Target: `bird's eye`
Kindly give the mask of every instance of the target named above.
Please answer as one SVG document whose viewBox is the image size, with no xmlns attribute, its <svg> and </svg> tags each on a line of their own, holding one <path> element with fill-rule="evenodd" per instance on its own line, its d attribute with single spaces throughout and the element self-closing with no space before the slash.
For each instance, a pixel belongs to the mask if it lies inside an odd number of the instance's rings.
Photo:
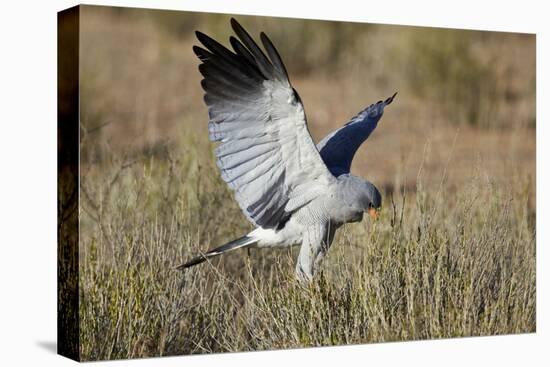
<svg viewBox="0 0 550 367">
<path fill-rule="evenodd" d="M 368 204 L 369 209 L 375 208 L 373 207 L 375 206 L 371 203 Z"/>
</svg>

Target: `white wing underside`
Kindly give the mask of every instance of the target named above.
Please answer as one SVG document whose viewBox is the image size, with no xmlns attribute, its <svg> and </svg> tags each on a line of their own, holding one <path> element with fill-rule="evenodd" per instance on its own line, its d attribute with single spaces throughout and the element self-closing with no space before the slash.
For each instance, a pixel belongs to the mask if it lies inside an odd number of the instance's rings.
<svg viewBox="0 0 550 367">
<path fill-rule="evenodd" d="M 233 28 L 242 42 L 234 38 L 230 38 L 234 51 L 230 51 L 205 35 L 198 33 L 198 38 L 208 50 L 196 47 L 195 52 L 203 62 L 199 68 L 204 77 L 202 84 L 209 113 L 209 135 L 211 140 L 221 142 L 215 152 L 222 177 L 229 187 L 234 190 L 236 199 L 244 213 L 254 224 L 266 228 L 275 228 L 285 222 L 293 212 L 327 191 L 335 179 L 324 164 L 307 128 L 306 119 L 302 103 L 290 83 L 284 66 L 269 39 L 262 33 L 261 38 L 269 58 L 264 54 L 239 24 L 232 21 Z"/>
</svg>

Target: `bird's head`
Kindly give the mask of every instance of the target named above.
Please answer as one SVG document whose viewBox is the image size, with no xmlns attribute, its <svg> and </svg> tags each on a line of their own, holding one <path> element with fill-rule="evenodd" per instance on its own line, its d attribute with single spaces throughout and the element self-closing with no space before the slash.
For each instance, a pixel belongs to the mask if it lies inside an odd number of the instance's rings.
<svg viewBox="0 0 550 367">
<path fill-rule="evenodd" d="M 356 211 L 365 212 L 373 219 L 377 218 L 381 207 L 382 199 L 380 192 L 372 183 L 356 176 L 349 174 L 343 174 L 338 177 L 338 180 L 341 186 L 340 191 L 342 195 L 341 199 Z"/>
<path fill-rule="evenodd" d="M 364 209 L 372 219 L 377 219 L 380 211 L 382 202 L 382 198 L 380 193 L 378 189 L 371 183 L 365 180 L 365 198 L 364 203 L 365 201 Z"/>
</svg>

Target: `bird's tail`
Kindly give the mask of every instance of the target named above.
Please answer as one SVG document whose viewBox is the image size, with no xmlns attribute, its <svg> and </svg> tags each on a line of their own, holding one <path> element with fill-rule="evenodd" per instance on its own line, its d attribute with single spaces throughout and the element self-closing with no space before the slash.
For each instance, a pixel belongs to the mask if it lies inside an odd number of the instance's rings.
<svg viewBox="0 0 550 367">
<path fill-rule="evenodd" d="M 193 258 L 189 261 L 183 264 L 176 267 L 179 271 L 201 263 L 209 259 L 220 255 L 234 250 L 240 248 L 246 247 L 256 243 L 258 239 L 248 236 L 244 236 L 240 238 L 229 242 L 225 244 Z"/>
</svg>

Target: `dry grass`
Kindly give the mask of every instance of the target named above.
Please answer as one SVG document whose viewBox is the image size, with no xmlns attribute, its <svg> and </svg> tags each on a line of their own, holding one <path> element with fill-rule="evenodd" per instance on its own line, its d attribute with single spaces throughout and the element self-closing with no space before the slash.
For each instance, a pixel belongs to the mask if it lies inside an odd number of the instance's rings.
<svg viewBox="0 0 550 367">
<path fill-rule="evenodd" d="M 206 144 L 203 152 L 173 153 L 173 163 L 145 158 L 129 166 L 119 162 L 94 167 L 85 173 L 81 186 L 84 191 L 81 256 L 81 328 L 82 356 L 85 360 L 280 348 L 528 332 L 535 331 L 535 246 L 534 215 L 527 206 L 528 182 L 514 182 L 507 191 L 475 177 L 463 190 L 448 194 L 444 184 L 439 192 L 418 191 L 412 194 L 393 193 L 393 201 L 386 195 L 383 217 L 379 222 L 349 225 L 337 236 L 321 274 L 311 286 L 300 285 L 294 279 L 294 251 L 283 250 L 241 251 L 181 273 L 172 268 L 192 255 L 244 233 L 248 228 L 230 194 L 217 177 Z"/>
<path fill-rule="evenodd" d="M 382 220 L 345 226 L 338 234 L 318 278 L 308 287 L 294 281 L 295 250 L 238 251 L 180 274 L 172 268 L 196 253 L 241 235 L 251 228 L 218 175 L 206 131 L 206 115 L 189 33 L 196 28 L 224 36 L 227 16 L 178 17 L 167 13 L 115 12 L 87 7 L 82 24 L 81 155 L 80 323 L 81 359 L 88 360 L 297 347 L 528 332 L 535 332 L 535 244 L 534 53 L 534 41 L 529 36 L 447 31 L 429 38 L 421 29 L 382 26 L 310 25 L 288 20 L 284 21 L 312 42 L 299 56 L 293 39 L 282 52 L 308 112 L 313 134 L 317 139 L 365 106 L 398 90 L 398 99 L 387 111 L 375 133 L 357 155 L 352 169 L 382 188 L 384 199 Z M 243 17 L 245 26 L 268 31 L 277 45 L 292 39 L 276 30 L 277 21 Z M 447 74 L 443 68 L 428 81 L 425 72 L 459 49 L 466 53 Z M 459 91 L 477 90 L 480 80 L 486 86 L 475 101 Z M 341 54 L 336 61 L 328 58 L 322 39 Z M 350 41 L 338 47 L 329 36 Z M 433 46 L 443 42 L 450 47 L 437 51 Z M 491 67 L 494 58 L 499 58 L 499 67 Z"/>
</svg>

